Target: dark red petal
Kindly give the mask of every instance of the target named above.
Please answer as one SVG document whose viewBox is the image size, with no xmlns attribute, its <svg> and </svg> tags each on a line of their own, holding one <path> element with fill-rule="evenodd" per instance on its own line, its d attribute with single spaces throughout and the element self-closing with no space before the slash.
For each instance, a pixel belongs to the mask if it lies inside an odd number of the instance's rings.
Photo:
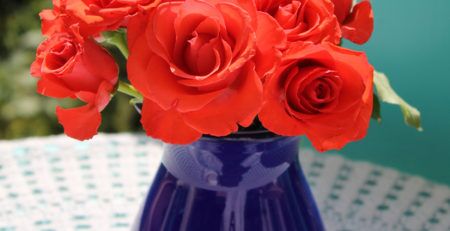
<svg viewBox="0 0 450 231">
<path fill-rule="evenodd" d="M 372 8 L 371 3 L 367 0 L 366 0 L 359 3 L 354 7 L 352 12 L 346 20 L 341 28 L 343 37 L 357 44 L 363 44 L 369 40 L 373 31 L 374 27 L 374 21 Z"/>
<path fill-rule="evenodd" d="M 141 121 L 146 134 L 154 138 L 160 139 L 167 143 L 180 144 L 187 144 L 191 143 L 195 141 L 201 137 L 201 133 L 195 130 L 186 124 L 183 119 L 178 112 L 172 109 L 165 111 L 155 103 L 148 99 L 144 99 Z"/>
<path fill-rule="evenodd" d="M 56 112 L 58 119 L 59 123 L 64 127 L 64 133 L 70 137 L 80 140 L 84 140 L 89 139 L 96 135 L 99 127 L 101 123 L 101 115 L 97 108 L 92 104 L 86 104 L 86 105 L 76 108 L 65 109 L 60 107 L 56 107 Z"/>
<path fill-rule="evenodd" d="M 243 67 L 242 71 L 230 88 L 225 91 L 213 101 L 199 110 L 186 113 L 183 116 L 186 122 L 191 126 L 202 133 L 209 134 L 216 136 L 224 136 L 229 134 L 238 130 L 238 124 L 245 127 L 250 125 L 261 108 L 262 102 L 262 86 L 260 78 L 256 73 L 252 65 Z"/>
<path fill-rule="evenodd" d="M 289 65 L 293 63 L 300 63 L 305 60 L 312 61 L 316 63 L 327 67 L 334 70 L 335 65 L 335 61 L 329 53 L 323 46 L 319 45 L 315 45 L 312 43 L 308 42 L 306 43 L 297 43 L 286 51 L 283 57 L 283 65 Z"/>
<path fill-rule="evenodd" d="M 343 23 L 344 21 L 350 13 L 352 7 L 353 1 L 354 0 L 330 0 L 333 2 L 334 6 L 334 12 L 339 22 L 339 23 Z"/>
</svg>

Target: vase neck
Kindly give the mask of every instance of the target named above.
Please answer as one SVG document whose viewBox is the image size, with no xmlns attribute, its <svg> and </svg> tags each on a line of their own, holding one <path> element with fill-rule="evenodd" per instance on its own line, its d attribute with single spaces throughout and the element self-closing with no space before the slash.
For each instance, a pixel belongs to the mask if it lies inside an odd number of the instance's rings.
<svg viewBox="0 0 450 231">
<path fill-rule="evenodd" d="M 275 179 L 285 171 L 298 154 L 299 138 L 295 137 L 276 137 L 260 139 L 254 139 L 250 138 L 233 138 L 229 139 L 225 138 L 221 139 L 217 138 L 203 138 L 196 142 L 189 145 L 167 145 L 165 153 L 163 157 L 163 163 L 170 173 L 187 183 L 201 188 L 218 191 L 241 190 L 247 190 L 265 185 Z"/>
</svg>

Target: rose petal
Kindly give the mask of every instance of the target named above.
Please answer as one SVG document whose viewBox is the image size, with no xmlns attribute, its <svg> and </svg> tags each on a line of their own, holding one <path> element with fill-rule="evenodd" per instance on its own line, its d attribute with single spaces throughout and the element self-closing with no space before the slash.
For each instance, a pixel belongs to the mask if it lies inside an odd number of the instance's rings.
<svg viewBox="0 0 450 231">
<path fill-rule="evenodd" d="M 147 85 L 152 84 L 148 80 L 148 73 L 146 72 L 149 61 L 152 54 L 149 47 L 145 36 L 134 36 L 136 34 L 141 34 L 136 31 L 139 27 L 135 27 L 130 24 L 128 36 L 133 36 L 131 42 L 132 40 L 131 47 L 129 44 L 129 57 L 127 62 L 127 66 L 128 78 L 133 86 L 142 94 L 146 97 L 150 96 L 150 92 Z"/>
<path fill-rule="evenodd" d="M 364 93 L 364 98 L 368 98 L 372 94 L 371 87 L 373 79 L 373 68 L 370 64 L 365 53 L 351 50 L 330 44 L 324 44 L 324 47 L 329 50 L 334 60 L 336 60 L 336 70 L 340 75 L 346 78 L 342 78 L 343 82 L 343 86 L 341 92 L 340 101 L 339 106 L 336 107 L 341 109 L 339 110 L 344 110 L 351 105 L 355 98 L 359 98 Z"/>
<path fill-rule="evenodd" d="M 338 19 L 339 23 L 343 23 L 350 13 L 353 4 L 353 0 L 330 0 L 333 2 L 334 6 L 334 10 L 335 14 Z"/>
<path fill-rule="evenodd" d="M 265 128 L 275 133 L 280 135 L 291 136 L 301 135 L 305 133 L 304 126 L 300 121 L 293 117 L 289 114 L 285 107 L 286 103 L 286 94 L 285 89 L 281 88 L 285 85 L 280 83 L 286 82 L 286 76 L 282 75 L 283 70 L 279 70 L 275 75 L 267 79 L 264 85 L 264 100 L 262 108 L 258 115 L 261 122 Z"/>
<path fill-rule="evenodd" d="M 238 124 L 245 127 L 250 125 L 261 108 L 262 102 L 262 84 L 260 78 L 256 73 L 253 66 L 247 65 L 242 71 L 230 88 L 225 91 L 213 101 L 206 105 L 201 110 L 185 113 L 183 116 L 185 120 L 190 126 L 203 133 L 218 136 L 224 136 L 229 134 L 238 130 Z"/>
<path fill-rule="evenodd" d="M 155 103 L 149 99 L 145 99 L 143 104 L 141 122 L 146 133 L 148 135 L 155 138 L 163 140 L 164 142 L 176 144 L 187 144 L 193 142 L 201 137 L 201 133 L 195 130 L 186 124 L 183 119 L 177 111 L 172 109 L 165 111 Z"/>
<path fill-rule="evenodd" d="M 281 60 L 281 52 L 279 49 L 285 48 L 286 44 L 286 35 L 275 19 L 266 13 L 262 12 L 257 12 L 257 25 L 256 36 L 257 40 L 256 44 L 257 47 L 255 57 L 256 70 L 259 76 L 262 78 L 273 73 Z"/>
<path fill-rule="evenodd" d="M 117 82 L 118 78 L 118 66 L 113 58 L 106 49 L 101 46 L 91 39 L 89 39 L 84 42 L 83 46 L 84 52 L 82 58 L 83 64 L 88 68 L 90 73 L 97 78 L 107 81 L 114 86 Z"/>
<path fill-rule="evenodd" d="M 234 5 L 226 4 L 222 3 L 215 6 L 221 11 L 225 21 L 227 31 L 230 35 L 235 41 L 234 46 L 232 46 L 233 54 L 232 56 L 234 59 L 230 66 L 228 67 L 228 71 L 232 72 L 243 66 L 246 62 L 254 56 L 255 52 L 256 36 L 251 26 L 251 19 L 248 14 L 242 9 Z"/>
<path fill-rule="evenodd" d="M 104 81 L 99 87 L 95 98 L 95 102 L 94 102 L 96 106 L 99 111 L 103 111 L 104 109 L 110 101 L 112 96 L 111 93 L 113 90 L 114 86 L 109 83 L 110 82 Z"/>
<path fill-rule="evenodd" d="M 344 147 L 348 143 L 359 140 L 365 137 L 369 126 L 372 110 L 372 102 L 366 102 L 366 103 L 353 106 L 353 107 L 346 111 L 338 114 L 332 114 L 328 116 L 317 117 L 316 119 L 308 121 L 309 128 L 306 134 L 308 138 L 316 149 L 322 152 L 334 149 L 338 150 Z M 333 120 L 333 123 L 329 122 Z"/>
<path fill-rule="evenodd" d="M 203 92 L 191 87 L 185 87 L 177 82 L 177 77 L 170 72 L 170 68 L 166 62 L 157 56 L 151 56 L 147 66 L 148 68 L 145 73 L 152 73 L 152 75 L 148 77 L 148 82 L 149 98 L 156 102 L 165 110 L 174 107 L 180 112 L 186 112 L 198 110 L 200 109 L 213 100 L 222 93 L 223 89 L 209 92 Z"/>
<path fill-rule="evenodd" d="M 374 21 L 372 7 L 370 1 L 364 0 L 356 5 L 353 9 L 351 14 L 349 16 L 344 22 L 341 28 L 343 37 L 357 44 L 363 44 L 369 40 L 374 29 Z"/>
<path fill-rule="evenodd" d="M 56 78 L 51 78 L 41 77 L 38 82 L 37 85 L 37 91 L 38 93 L 49 97 L 60 98 L 65 98 L 69 97 L 71 98 L 75 98 L 75 93 L 65 86 L 63 82 Z"/>
<path fill-rule="evenodd" d="M 84 140 L 92 138 L 96 134 L 101 123 L 101 115 L 97 108 L 92 104 L 87 104 L 77 108 L 64 109 L 60 107 L 56 107 L 56 112 L 58 119 L 59 123 L 64 127 L 64 133 L 70 137 L 80 140 Z"/>
</svg>

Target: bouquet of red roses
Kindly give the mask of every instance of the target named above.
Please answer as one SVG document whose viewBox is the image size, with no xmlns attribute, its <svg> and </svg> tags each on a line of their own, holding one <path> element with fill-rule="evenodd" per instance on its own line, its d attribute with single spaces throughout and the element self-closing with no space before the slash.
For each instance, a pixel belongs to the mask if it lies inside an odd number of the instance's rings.
<svg viewBox="0 0 450 231">
<path fill-rule="evenodd" d="M 225 136 L 258 122 L 266 129 L 276 134 L 288 136 L 306 135 L 318 150 L 339 149 L 349 142 L 365 137 L 371 117 L 380 119 L 379 100 L 400 106 L 408 124 L 420 128 L 420 113 L 395 94 L 385 75 L 375 72 L 364 53 L 340 47 L 342 38 L 361 45 L 368 40 L 373 30 L 373 16 L 370 1 L 364 0 L 356 4 L 351 0 L 122 0 L 53 0 L 53 8 L 41 12 L 42 32 L 46 39 L 38 48 L 36 58 L 31 67 L 31 74 L 38 78 L 37 89 L 40 94 L 51 97 L 80 99 L 85 105 L 75 108 L 56 108 L 56 114 L 67 135 L 80 140 L 89 139 L 96 134 L 101 122 L 101 113 L 117 91 L 133 96 L 132 103 L 142 103 L 141 122 L 147 135 L 170 143 L 183 144 L 194 142 L 203 135 Z M 113 57 L 101 43 L 114 44 L 125 57 L 129 83 L 118 79 L 119 68 Z M 372 90 L 375 82 L 377 94 Z"/>
</svg>

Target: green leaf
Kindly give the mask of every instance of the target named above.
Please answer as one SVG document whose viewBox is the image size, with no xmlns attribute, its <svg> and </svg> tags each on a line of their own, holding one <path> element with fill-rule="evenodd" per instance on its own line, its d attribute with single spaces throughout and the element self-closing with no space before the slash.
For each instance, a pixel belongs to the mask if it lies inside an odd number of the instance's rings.
<svg viewBox="0 0 450 231">
<path fill-rule="evenodd" d="M 378 120 L 376 121 L 380 123 L 382 118 L 381 115 L 381 108 L 379 99 L 377 95 L 375 94 L 373 94 L 373 102 L 372 119 Z"/>
<path fill-rule="evenodd" d="M 378 96 L 380 101 L 391 104 L 398 105 L 400 108 L 404 118 L 406 124 L 410 126 L 415 127 L 417 130 L 422 131 L 421 122 L 421 117 L 420 113 L 418 109 L 412 106 L 405 101 L 399 96 L 397 94 L 392 88 L 386 75 L 380 72 L 374 71 L 374 83 L 377 90 Z"/>
<path fill-rule="evenodd" d="M 141 104 L 143 103 L 143 99 L 139 98 L 132 98 L 129 102 L 130 104 L 134 106 L 134 105 Z"/>
<path fill-rule="evenodd" d="M 141 101 L 143 100 L 143 96 L 130 84 L 126 83 L 122 81 L 119 81 L 117 89 L 117 91 L 132 97 L 136 99 Z"/>
<path fill-rule="evenodd" d="M 111 31 L 103 32 L 102 34 L 105 40 L 104 42 L 111 45 L 115 46 L 118 48 L 125 58 L 128 58 L 129 53 L 127 45 L 127 35 L 125 30 L 124 29 L 120 29 L 116 31 Z"/>
</svg>

